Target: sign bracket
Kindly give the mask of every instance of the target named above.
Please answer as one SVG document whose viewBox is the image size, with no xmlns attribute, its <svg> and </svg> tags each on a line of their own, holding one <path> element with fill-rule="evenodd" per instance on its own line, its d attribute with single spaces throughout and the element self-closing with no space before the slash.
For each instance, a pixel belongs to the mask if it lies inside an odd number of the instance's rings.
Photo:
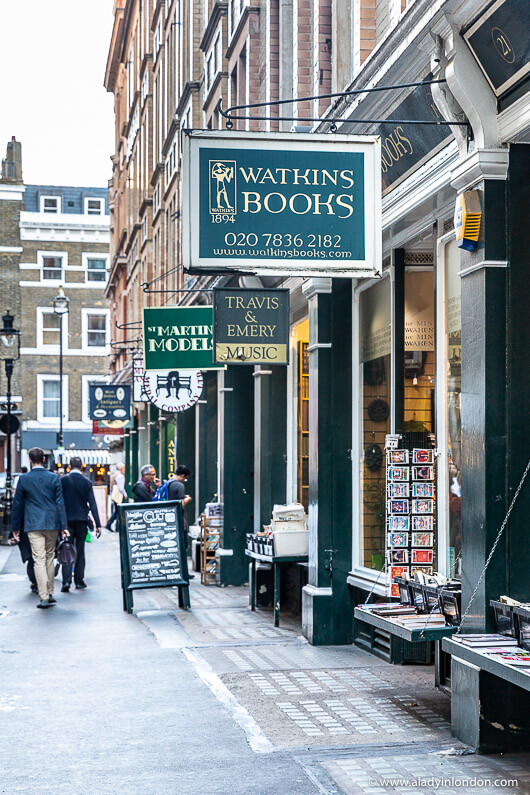
<svg viewBox="0 0 530 795">
<path fill-rule="evenodd" d="M 343 98 L 356 95 L 438 84 L 443 84 L 447 82 L 444 78 L 438 79 L 385 86 L 357 89 L 320 95 L 297 97 L 279 100 L 230 106 L 225 111 L 222 107 L 222 97 L 217 104 L 217 109 L 222 117 L 226 119 L 226 128 L 229 130 L 233 129 L 233 120 L 274 121 L 309 122 L 322 124 L 329 123 L 329 132 L 334 133 L 338 132 L 338 124 L 386 124 L 390 123 L 401 124 L 443 126 L 464 126 L 471 130 L 469 121 L 424 120 L 398 119 L 347 119 L 340 117 L 315 117 L 235 115 L 232 111 L 249 110 L 256 108 L 274 107 L 315 100 L 338 98 Z M 344 134 L 348 134 L 347 130 Z"/>
</svg>

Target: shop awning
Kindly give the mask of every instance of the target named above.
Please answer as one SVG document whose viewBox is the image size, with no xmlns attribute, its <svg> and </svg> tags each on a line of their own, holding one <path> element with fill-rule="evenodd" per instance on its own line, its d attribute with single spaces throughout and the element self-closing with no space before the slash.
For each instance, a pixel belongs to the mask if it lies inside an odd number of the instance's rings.
<svg viewBox="0 0 530 795">
<path fill-rule="evenodd" d="M 72 457 L 79 456 L 85 465 L 92 465 L 97 464 L 108 465 L 110 462 L 109 450 L 92 450 L 73 449 L 63 451 L 62 454 L 55 450 L 53 453 L 55 461 L 58 462 L 60 454 L 64 463 L 69 463 Z"/>
</svg>

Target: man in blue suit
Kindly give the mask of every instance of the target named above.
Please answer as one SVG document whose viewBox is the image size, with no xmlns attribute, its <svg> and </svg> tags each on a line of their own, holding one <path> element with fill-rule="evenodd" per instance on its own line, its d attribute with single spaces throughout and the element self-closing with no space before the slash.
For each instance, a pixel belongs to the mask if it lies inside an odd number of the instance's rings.
<svg viewBox="0 0 530 795">
<path fill-rule="evenodd" d="M 56 603 L 54 596 L 54 555 L 58 533 L 61 532 L 63 538 L 69 535 L 67 521 L 60 480 L 58 476 L 44 468 L 45 455 L 42 449 L 36 447 L 29 451 L 31 471 L 20 476 L 14 498 L 12 513 L 12 528 L 14 537 L 19 541 L 21 528 L 27 533 L 34 562 L 35 573 L 40 601 L 37 607 L 46 608 Z"/>
<path fill-rule="evenodd" d="M 83 589 L 87 587 L 84 579 L 85 563 L 85 542 L 90 523 L 89 510 L 93 516 L 96 527 L 96 535 L 99 539 L 101 534 L 100 519 L 94 495 L 92 483 L 82 474 L 82 461 L 80 457 L 76 456 L 70 459 L 71 473 L 61 478 L 61 484 L 65 506 L 69 532 L 76 549 L 76 559 L 75 564 L 67 564 L 62 566 L 62 573 L 63 581 L 62 592 L 69 592 L 72 580 L 72 569 L 76 589 Z"/>
</svg>

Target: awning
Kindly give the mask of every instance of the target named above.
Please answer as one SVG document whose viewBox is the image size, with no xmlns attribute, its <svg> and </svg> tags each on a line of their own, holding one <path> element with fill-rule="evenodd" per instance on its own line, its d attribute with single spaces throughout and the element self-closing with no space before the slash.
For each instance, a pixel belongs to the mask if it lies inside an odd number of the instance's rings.
<svg viewBox="0 0 530 795">
<path fill-rule="evenodd" d="M 99 464 L 106 465 L 110 464 L 110 455 L 108 450 L 92 450 L 73 449 L 71 450 L 66 450 L 60 453 L 56 450 L 53 451 L 54 458 L 57 463 L 59 460 L 59 456 L 62 456 L 62 462 L 68 464 L 73 457 L 80 457 L 84 465 L 92 465 Z"/>
</svg>

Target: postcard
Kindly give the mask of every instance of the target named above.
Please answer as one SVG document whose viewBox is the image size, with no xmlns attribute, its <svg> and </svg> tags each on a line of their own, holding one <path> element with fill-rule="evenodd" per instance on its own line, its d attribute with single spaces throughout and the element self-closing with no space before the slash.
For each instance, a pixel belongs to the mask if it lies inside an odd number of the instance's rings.
<svg viewBox="0 0 530 795">
<path fill-rule="evenodd" d="M 433 549 L 414 549 L 411 553 L 411 562 L 414 564 L 425 564 L 429 565 L 433 563 Z"/>
<path fill-rule="evenodd" d="M 433 464 L 434 460 L 434 449 L 420 449 L 414 448 L 412 456 L 412 464 Z"/>
<path fill-rule="evenodd" d="M 405 499 L 398 499 L 394 500 L 387 500 L 387 514 L 408 514 L 409 510 L 409 500 Z"/>
<path fill-rule="evenodd" d="M 431 575 L 433 574 L 433 567 L 431 566 L 412 566 L 411 572 L 411 576 L 414 577 L 415 573 L 418 572 Z"/>
<path fill-rule="evenodd" d="M 405 532 L 390 532 L 387 537 L 387 542 L 388 546 L 393 547 L 408 547 L 409 534 Z"/>
<path fill-rule="evenodd" d="M 391 581 L 396 577 L 400 577 L 409 578 L 409 566 L 390 566 L 390 577 Z"/>
<path fill-rule="evenodd" d="M 410 518 L 407 516 L 390 516 L 388 522 L 388 530 L 391 532 L 395 531 L 398 532 L 408 532 L 410 528 Z"/>
<path fill-rule="evenodd" d="M 412 530 L 419 532 L 429 532 L 433 531 L 433 516 L 412 516 Z"/>
<path fill-rule="evenodd" d="M 409 560 L 409 554 L 408 549 L 391 549 L 388 553 L 388 559 L 390 564 L 393 565 L 408 564 Z M 428 550 L 419 550 L 423 552 Z M 416 561 L 419 562 L 424 562 L 422 561 Z"/>
<path fill-rule="evenodd" d="M 393 481 L 409 481 L 410 467 L 390 466 L 387 471 L 388 480 Z"/>
<path fill-rule="evenodd" d="M 399 584 L 395 583 L 391 583 L 390 594 L 391 597 L 400 597 L 399 586 Z"/>
<path fill-rule="evenodd" d="M 434 534 L 430 532 L 414 532 L 412 535 L 412 547 L 432 547 L 433 545 Z"/>
<path fill-rule="evenodd" d="M 412 497 L 423 497 L 434 498 L 434 483 L 421 482 L 419 483 L 414 483 L 412 486 Z"/>
<path fill-rule="evenodd" d="M 432 514 L 434 509 L 434 501 L 431 499 L 419 499 L 415 500 L 412 500 L 412 513 L 417 514 Z"/>
<path fill-rule="evenodd" d="M 397 450 L 387 450 L 387 464 L 409 464 L 409 449 Z"/>
<path fill-rule="evenodd" d="M 390 498 L 409 498 L 409 483 L 407 482 L 388 483 L 387 490 L 387 496 Z"/>
<path fill-rule="evenodd" d="M 413 466 L 412 469 L 412 479 L 425 481 L 434 480 L 434 466 Z"/>
</svg>

